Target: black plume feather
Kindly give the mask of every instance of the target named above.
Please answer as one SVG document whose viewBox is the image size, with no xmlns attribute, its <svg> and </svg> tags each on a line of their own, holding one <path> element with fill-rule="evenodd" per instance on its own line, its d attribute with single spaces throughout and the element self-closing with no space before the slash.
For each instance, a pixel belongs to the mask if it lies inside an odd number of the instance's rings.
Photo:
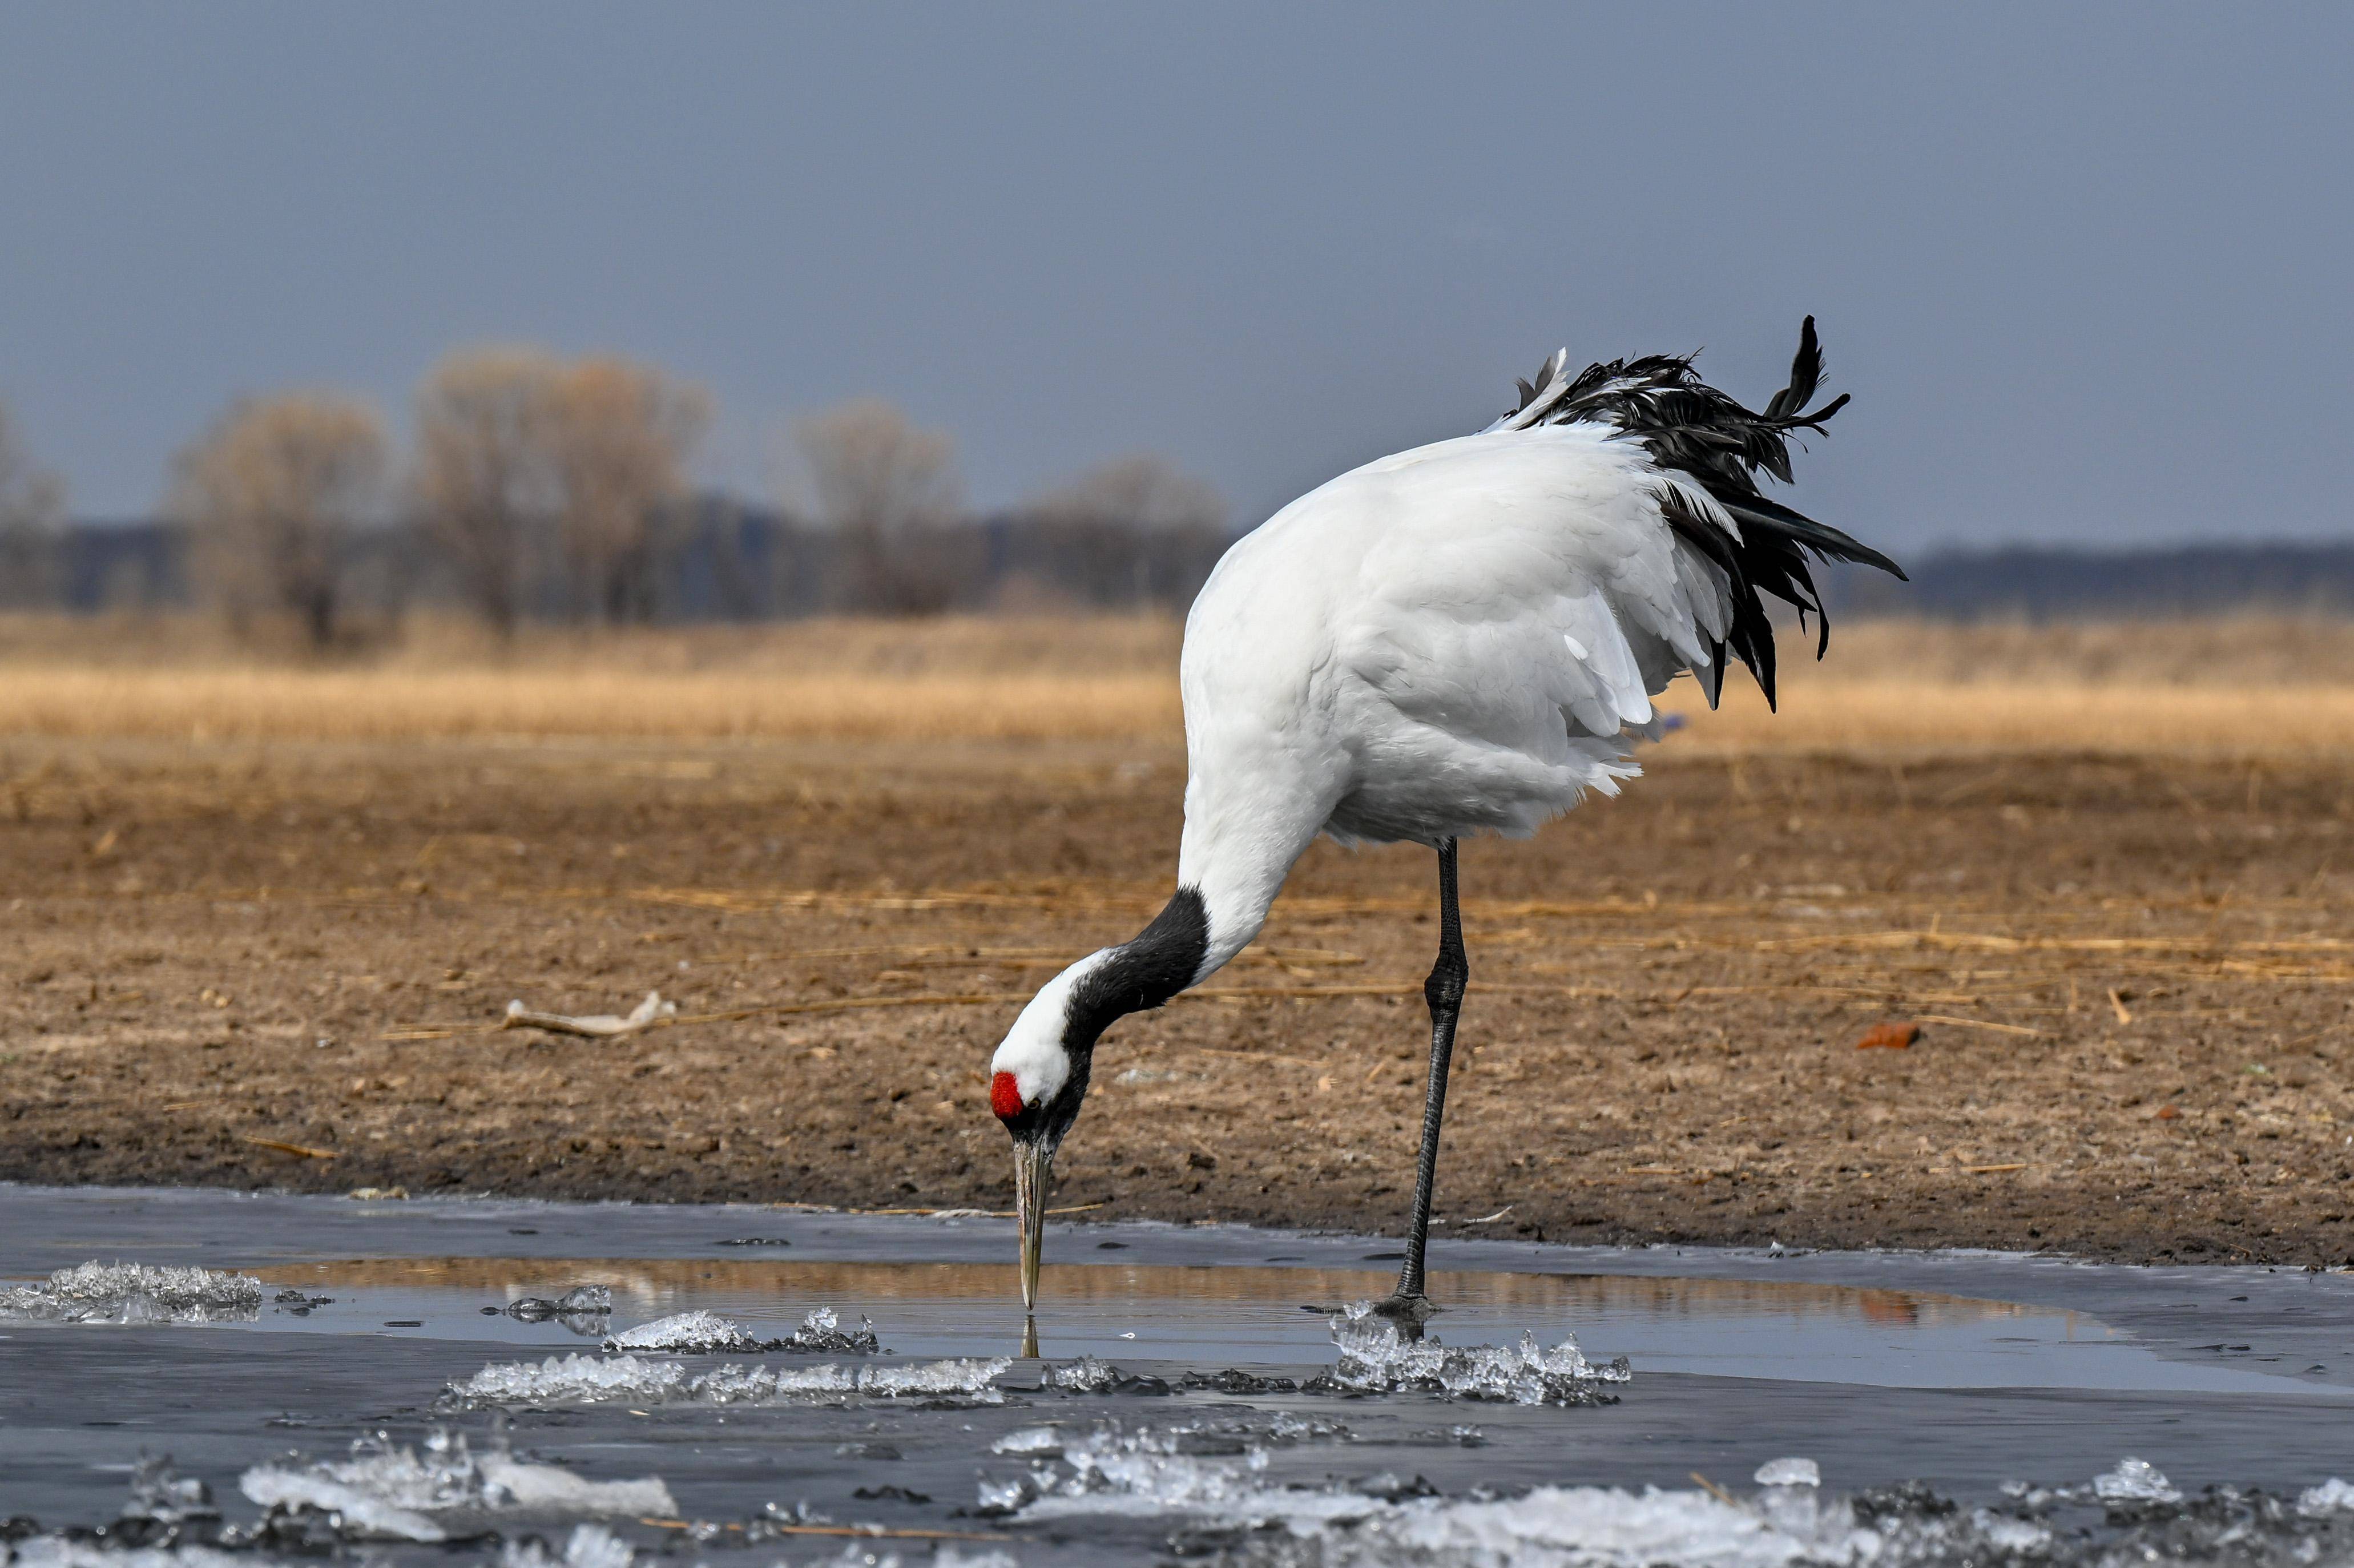
<svg viewBox="0 0 2354 1568">
<path fill-rule="evenodd" d="M 1723 571 L 1732 586 L 1732 620 L 1705 683 L 1712 705 L 1722 696 L 1723 654 L 1728 650 L 1751 670 L 1771 706 L 1776 701 L 1774 641 L 1761 595 L 1771 595 L 1818 619 L 1818 658 L 1828 648 L 1829 620 L 1808 567 L 1808 558 L 1861 563 L 1905 578 L 1896 563 L 1836 528 L 1819 523 L 1761 493 L 1757 474 L 1792 482 L 1788 439 L 1799 431 L 1824 434 L 1823 424 L 1850 402 L 1845 393 L 1811 412 L 1800 412 L 1819 388 L 1825 363 L 1813 317 L 1805 318 L 1788 383 L 1757 413 L 1697 378 L 1691 355 L 1654 355 L 1588 366 L 1543 411 L 1530 411 L 1513 424 L 1603 422 L 1643 444 L 1656 464 L 1683 475 L 1716 500 L 1739 527 L 1738 538 L 1670 491 L 1659 499 L 1675 534 Z M 1522 382 L 1518 414 L 1546 397 L 1550 378 L 1542 371 L 1536 387 Z"/>
</svg>

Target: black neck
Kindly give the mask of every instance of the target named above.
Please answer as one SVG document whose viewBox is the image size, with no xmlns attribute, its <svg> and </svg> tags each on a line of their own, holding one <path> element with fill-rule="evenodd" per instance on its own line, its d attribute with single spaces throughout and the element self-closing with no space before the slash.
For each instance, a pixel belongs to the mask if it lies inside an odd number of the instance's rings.
<svg viewBox="0 0 2354 1568">
<path fill-rule="evenodd" d="M 1180 886 L 1166 906 L 1136 938 L 1116 948 L 1075 987 L 1069 1002 L 1066 1041 L 1075 1050 L 1087 1047 L 1121 1015 L 1159 1007 L 1193 983 L 1208 949 L 1209 931 L 1206 906 L 1197 887 Z"/>
</svg>

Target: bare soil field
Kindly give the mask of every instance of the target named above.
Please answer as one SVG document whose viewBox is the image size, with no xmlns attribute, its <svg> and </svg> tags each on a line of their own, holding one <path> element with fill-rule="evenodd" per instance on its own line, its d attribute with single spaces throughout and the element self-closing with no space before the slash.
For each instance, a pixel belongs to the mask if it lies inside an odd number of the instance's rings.
<svg viewBox="0 0 2354 1568">
<path fill-rule="evenodd" d="M 67 667 L 34 640 L 0 661 L 0 1178 L 998 1209 L 1010 1202 L 1010 1160 L 986 1107 L 985 1059 L 1023 995 L 1071 957 L 1132 933 L 1169 893 L 1184 774 L 1172 704 L 1138 710 L 1086 681 L 1167 692 L 1173 629 L 1129 630 L 1129 647 L 935 667 L 881 636 L 861 655 L 843 633 L 769 671 L 671 652 L 598 663 L 533 652 L 480 687 L 505 716 L 446 723 L 450 693 L 400 695 L 434 667 L 275 672 L 299 694 L 272 709 L 234 679 L 196 694 L 124 662 L 123 710 L 50 679 Z M 2127 1257 L 2338 1265 L 2353 1257 L 2354 694 L 2342 636 L 2300 652 L 2173 638 L 2097 670 L 2084 647 L 1868 630 L 1832 652 L 1850 685 L 1798 676 L 1775 725 L 1748 693 L 1649 754 L 1648 776 L 1522 843 L 1471 843 L 1462 862 L 1472 976 L 1441 1171 L 1439 1216 L 1460 1234 L 1861 1245 L 1988 1245 Z M 1060 1162 L 1057 1203 L 1089 1214 L 1396 1229 L 1408 1195 L 1426 1044 L 1419 986 L 1435 939 L 1428 852 L 1318 847 L 1303 862 L 1260 944 L 1198 994 L 1117 1027 L 1097 1056 L 1097 1090 Z M 609 1044 L 495 1030 L 508 1000 L 568 1012 L 625 1011 L 652 988 L 681 1004 L 675 1024 Z M 866 678 L 832 735 L 793 728 L 793 694 Z M 689 723 L 675 681 L 742 683 Z M 1868 1029 L 1917 1023 L 1909 1049 L 1858 1049 Z M 581 694 L 587 678 L 646 682 L 629 701 Z"/>
</svg>

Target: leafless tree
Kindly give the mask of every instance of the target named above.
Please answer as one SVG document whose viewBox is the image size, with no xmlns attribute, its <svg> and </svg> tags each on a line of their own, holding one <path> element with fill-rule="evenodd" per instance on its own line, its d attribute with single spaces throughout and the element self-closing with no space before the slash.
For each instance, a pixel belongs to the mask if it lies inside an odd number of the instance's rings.
<svg viewBox="0 0 2354 1568">
<path fill-rule="evenodd" d="M 334 393 L 306 392 L 239 402 L 179 457 L 174 509 L 195 534 L 211 584 L 234 615 L 277 611 L 292 616 L 315 649 L 334 640 L 354 537 L 377 513 L 387 452 L 382 422 L 369 406 Z"/>
<path fill-rule="evenodd" d="M 455 574 L 457 589 L 502 637 L 511 635 L 526 605 L 535 528 L 557 510 L 558 492 L 553 429 L 564 366 L 550 355 L 530 348 L 495 347 L 461 351 L 442 359 L 417 392 L 417 445 L 411 483 L 413 499 L 429 539 L 440 550 Z"/>
<path fill-rule="evenodd" d="M 952 601 L 966 573 L 949 530 L 960 511 L 961 485 L 956 472 L 953 440 L 945 433 L 915 427 L 892 403 L 874 398 L 851 401 L 802 425 L 798 437 L 813 481 L 820 522 L 835 533 L 841 598 L 844 608 L 896 614 L 935 613 Z"/>
<path fill-rule="evenodd" d="M 1157 454 L 1135 454 L 1108 461 L 1029 507 L 1036 550 L 1051 557 L 1055 577 L 1071 583 L 1096 603 L 1148 602 L 1191 592 L 1225 544 L 1229 508 L 1213 486 L 1182 473 Z"/>
<path fill-rule="evenodd" d="M 650 620 L 657 607 L 662 559 L 684 521 L 688 497 L 686 462 L 710 418 L 711 401 L 704 390 L 618 356 L 594 356 L 564 367 L 553 385 L 551 435 L 559 534 L 578 607 L 614 623 Z"/>
<path fill-rule="evenodd" d="M 65 493 L 61 480 L 36 466 L 18 440 L 5 407 L 0 405 L 0 609 L 27 609 L 54 604 L 59 589 L 59 534 L 64 514 Z"/>
</svg>

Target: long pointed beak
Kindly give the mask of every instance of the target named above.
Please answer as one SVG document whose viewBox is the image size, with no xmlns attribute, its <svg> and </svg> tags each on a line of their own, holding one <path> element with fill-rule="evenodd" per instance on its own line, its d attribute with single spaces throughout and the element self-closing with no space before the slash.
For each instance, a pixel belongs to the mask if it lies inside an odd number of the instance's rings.
<svg viewBox="0 0 2354 1568">
<path fill-rule="evenodd" d="M 1020 1242 L 1021 1286 L 1025 1312 L 1034 1311 L 1041 1265 L 1047 1179 L 1054 1156 L 1041 1145 L 1017 1142 L 1014 1147 L 1016 1213 Z"/>
</svg>

